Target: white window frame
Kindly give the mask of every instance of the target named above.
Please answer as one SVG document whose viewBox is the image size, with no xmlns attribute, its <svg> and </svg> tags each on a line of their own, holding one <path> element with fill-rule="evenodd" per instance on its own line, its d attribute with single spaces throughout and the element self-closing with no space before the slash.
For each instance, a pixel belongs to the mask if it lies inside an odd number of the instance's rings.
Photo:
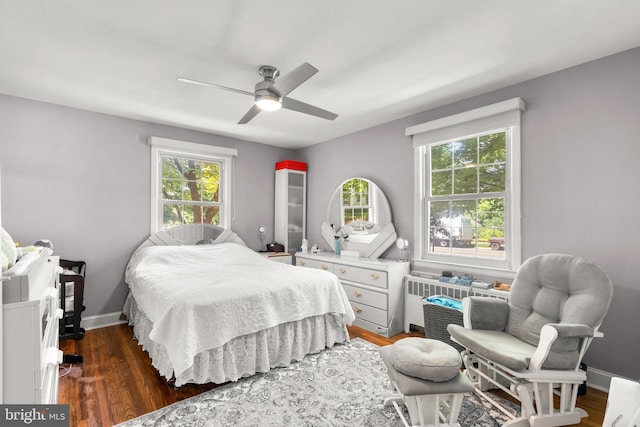
<svg viewBox="0 0 640 427">
<path fill-rule="evenodd" d="M 524 102 L 519 97 L 407 128 L 405 134 L 413 138 L 414 154 L 414 267 L 435 272 L 446 270 L 479 276 L 512 279 L 521 263 L 521 155 L 520 126 L 521 112 L 525 110 Z M 497 129 L 508 129 L 510 142 L 507 146 L 505 208 L 505 260 L 495 260 L 480 258 L 456 256 L 429 253 L 426 249 L 426 224 L 428 224 L 427 193 L 430 187 L 430 166 L 427 162 L 427 154 L 431 145 L 468 136 L 491 132 Z"/>
<path fill-rule="evenodd" d="M 233 158 L 238 155 L 238 150 L 234 149 L 153 136 L 148 139 L 148 143 L 151 147 L 151 204 L 150 233 L 153 234 L 162 229 L 163 222 L 162 213 L 162 169 L 161 164 L 162 156 L 167 155 L 221 163 L 220 184 L 222 190 L 219 194 L 221 206 L 220 227 L 231 228 L 233 205 Z"/>
</svg>

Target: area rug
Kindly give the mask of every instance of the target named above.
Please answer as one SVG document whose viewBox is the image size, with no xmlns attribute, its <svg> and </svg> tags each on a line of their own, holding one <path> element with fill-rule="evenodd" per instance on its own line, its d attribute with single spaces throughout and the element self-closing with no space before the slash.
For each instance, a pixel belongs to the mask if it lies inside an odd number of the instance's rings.
<svg viewBox="0 0 640 427">
<path fill-rule="evenodd" d="M 383 407 L 383 399 L 388 396 L 386 367 L 378 355 L 377 346 L 360 339 L 354 339 L 349 343 L 335 346 L 320 353 L 306 356 L 302 361 L 283 367 L 227 384 L 118 425 L 120 427 L 149 426 L 297 426 L 362 426 L 381 427 L 402 426 L 402 422 L 393 407 Z M 508 420 L 504 414 L 474 394 L 465 397 L 458 422 L 463 426 L 499 426 Z"/>
</svg>

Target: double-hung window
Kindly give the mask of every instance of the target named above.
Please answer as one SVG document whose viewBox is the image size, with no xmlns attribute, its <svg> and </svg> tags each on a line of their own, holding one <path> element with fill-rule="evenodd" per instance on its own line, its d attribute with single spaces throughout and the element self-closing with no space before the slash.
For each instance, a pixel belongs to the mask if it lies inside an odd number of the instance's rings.
<svg viewBox="0 0 640 427">
<path fill-rule="evenodd" d="M 371 197 L 369 181 L 365 179 L 354 178 L 345 182 L 342 186 L 342 226 L 353 222 L 364 223 L 375 221 L 375 218 L 372 218 L 372 205 L 374 202 Z"/>
<path fill-rule="evenodd" d="M 150 137 L 149 142 L 152 148 L 152 190 L 151 229 L 152 233 L 181 224 L 206 224 L 219 225 L 226 228 L 231 227 L 231 194 L 232 160 L 238 150 L 155 137 Z"/>
<path fill-rule="evenodd" d="M 520 114 L 525 104 L 519 97 L 507 101 L 408 128 L 407 135 L 413 136 L 415 171 L 415 216 L 416 242 L 415 265 L 419 267 L 490 275 L 496 277 L 510 277 L 520 264 Z"/>
</svg>

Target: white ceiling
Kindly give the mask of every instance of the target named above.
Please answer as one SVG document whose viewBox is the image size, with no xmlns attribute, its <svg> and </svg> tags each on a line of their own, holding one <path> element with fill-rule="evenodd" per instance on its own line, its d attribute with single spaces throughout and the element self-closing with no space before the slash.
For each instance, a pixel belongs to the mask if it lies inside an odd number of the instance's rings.
<svg viewBox="0 0 640 427">
<path fill-rule="evenodd" d="M 458 0 L 332 0 L 312 1 L 290 0 L 263 1 L 237 0 L 0 0 L 0 93 L 235 137 L 279 146 L 296 148 L 307 146 L 474 95 L 483 93 L 640 45 L 639 0 L 547 0 L 525 1 L 501 0 L 466 1 Z M 250 91 L 261 78 L 257 71 L 260 64 L 277 66 L 283 76 L 306 60 L 320 71 L 291 94 L 293 98 L 340 114 L 334 122 L 287 110 L 260 114 L 245 126 L 235 124 L 252 105 L 253 99 L 245 95 L 177 82 L 178 75 Z"/>
</svg>

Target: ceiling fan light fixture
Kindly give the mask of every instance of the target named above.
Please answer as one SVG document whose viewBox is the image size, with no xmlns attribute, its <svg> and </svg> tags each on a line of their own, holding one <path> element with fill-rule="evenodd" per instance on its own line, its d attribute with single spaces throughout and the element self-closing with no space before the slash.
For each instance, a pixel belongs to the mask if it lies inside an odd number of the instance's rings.
<svg viewBox="0 0 640 427">
<path fill-rule="evenodd" d="M 255 101 L 255 105 L 259 108 L 264 111 L 269 111 L 269 112 L 278 110 L 282 107 L 282 103 L 281 98 L 270 94 L 268 95 L 257 95 Z"/>
</svg>

